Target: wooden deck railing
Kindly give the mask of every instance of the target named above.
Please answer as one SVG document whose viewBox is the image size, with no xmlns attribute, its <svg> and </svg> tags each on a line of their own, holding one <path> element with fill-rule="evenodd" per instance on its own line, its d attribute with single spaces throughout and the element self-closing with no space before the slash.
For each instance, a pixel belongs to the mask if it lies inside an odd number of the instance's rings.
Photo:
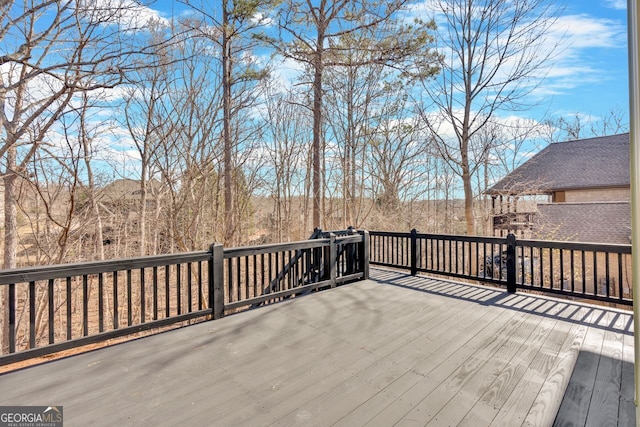
<svg viewBox="0 0 640 427">
<path fill-rule="evenodd" d="M 360 280 L 368 275 L 368 232 L 355 232 L 341 236 L 330 233 L 328 237 L 321 237 L 311 240 L 291 243 L 267 245 L 256 247 L 225 249 L 224 254 L 225 265 L 224 272 L 225 294 L 224 309 L 230 310 L 282 300 L 296 294 L 306 293 L 324 287 L 333 287 L 349 281 Z"/>
<path fill-rule="evenodd" d="M 525 240 L 516 240 L 513 235 L 503 238 L 422 234 L 414 230 L 409 233 L 350 231 L 316 232 L 313 239 L 299 242 L 226 249 L 217 243 L 206 251 L 109 261 L 39 267 L 0 271 L 0 365 L 170 325 L 218 318 L 236 311 L 283 300 L 294 296 L 368 277 L 369 264 L 405 269 L 414 274 L 421 272 L 502 285 L 512 292 L 519 288 L 631 306 L 631 246 Z"/>
<path fill-rule="evenodd" d="M 179 323 L 220 318 L 225 314 L 254 306 L 266 304 L 322 288 L 330 288 L 346 282 L 368 277 L 368 232 L 351 230 L 343 233 L 318 232 L 315 239 L 299 242 L 226 249 L 216 243 L 207 251 L 119 260 L 27 268 L 0 271 L 0 365 L 6 364 L 76 347 Z"/>
<path fill-rule="evenodd" d="M 505 238 L 424 234 L 413 231 L 406 233 L 371 231 L 370 264 L 409 270 L 414 275 L 420 272 L 491 283 L 504 286 L 512 293 L 518 288 L 568 296 L 582 299 L 626 305 L 632 305 L 631 262 L 631 245 L 621 245 L 529 240 L 517 240 L 513 234 Z"/>
</svg>

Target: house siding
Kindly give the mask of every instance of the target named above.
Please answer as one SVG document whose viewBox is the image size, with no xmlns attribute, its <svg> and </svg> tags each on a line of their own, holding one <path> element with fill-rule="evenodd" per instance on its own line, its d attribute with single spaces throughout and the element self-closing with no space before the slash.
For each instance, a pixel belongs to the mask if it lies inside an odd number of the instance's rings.
<svg viewBox="0 0 640 427">
<path fill-rule="evenodd" d="M 568 190 L 563 193 L 565 193 L 565 197 L 564 201 L 568 203 L 591 202 L 605 202 L 630 201 L 631 197 L 630 190 L 629 188 L 605 188 L 601 189 Z"/>
</svg>

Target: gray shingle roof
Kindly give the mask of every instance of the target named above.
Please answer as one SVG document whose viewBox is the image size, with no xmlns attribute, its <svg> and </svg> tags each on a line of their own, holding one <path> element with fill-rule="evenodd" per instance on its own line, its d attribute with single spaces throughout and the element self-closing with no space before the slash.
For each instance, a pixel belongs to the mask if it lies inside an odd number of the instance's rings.
<svg viewBox="0 0 640 427">
<path fill-rule="evenodd" d="M 629 244 L 631 231 L 631 206 L 629 202 L 604 202 L 602 203 L 565 203 L 539 204 L 533 230 L 535 238 L 567 241 L 621 244 Z"/>
<path fill-rule="evenodd" d="M 523 164 L 487 190 L 487 194 L 519 194 L 523 193 L 536 194 L 548 193 L 552 191 L 585 188 L 612 187 L 630 186 L 629 151 L 629 133 L 622 134 L 563 142 L 550 144 Z"/>
</svg>

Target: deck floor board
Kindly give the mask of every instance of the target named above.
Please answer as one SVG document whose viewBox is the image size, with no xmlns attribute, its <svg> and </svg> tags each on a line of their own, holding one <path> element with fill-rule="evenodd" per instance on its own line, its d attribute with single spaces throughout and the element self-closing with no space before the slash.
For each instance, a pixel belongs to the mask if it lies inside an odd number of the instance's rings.
<svg viewBox="0 0 640 427">
<path fill-rule="evenodd" d="M 62 405 L 68 425 L 165 425 L 276 426 L 487 425 L 633 425 L 633 324 L 630 312 L 527 294 L 509 294 L 501 290 L 373 268 L 372 279 L 203 323 L 0 375 L 0 405 Z"/>
</svg>

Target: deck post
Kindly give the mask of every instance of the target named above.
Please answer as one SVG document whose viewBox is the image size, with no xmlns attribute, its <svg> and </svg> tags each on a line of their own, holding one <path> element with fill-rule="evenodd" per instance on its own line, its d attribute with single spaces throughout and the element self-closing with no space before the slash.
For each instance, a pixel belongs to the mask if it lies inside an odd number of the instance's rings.
<svg viewBox="0 0 640 427">
<path fill-rule="evenodd" d="M 410 257 L 411 275 L 416 277 L 417 273 L 417 231 L 414 227 L 409 234 L 411 234 L 410 239 Z"/>
<path fill-rule="evenodd" d="M 330 241 L 329 248 L 329 256 L 327 261 L 330 274 L 330 283 L 331 288 L 336 288 L 337 268 L 337 255 L 336 236 L 334 233 L 330 233 L 329 236 Z"/>
<path fill-rule="evenodd" d="M 324 249 L 321 247 L 312 249 L 313 256 L 312 260 L 312 267 L 314 271 L 312 278 L 313 282 L 324 280 L 326 275 L 326 265 L 322 263 L 323 259 Z M 316 226 L 310 239 L 318 239 L 322 238 L 322 230 Z"/>
<path fill-rule="evenodd" d="M 209 297 L 210 307 L 212 311 L 212 319 L 218 319 L 224 317 L 224 249 L 222 244 L 216 243 L 211 245 L 211 258 L 209 264 Z"/>
<path fill-rule="evenodd" d="M 356 263 L 356 256 L 357 244 L 349 244 L 345 251 L 346 253 L 346 274 L 351 274 L 356 272 L 355 261 Z M 347 229 L 347 235 L 351 236 L 355 234 L 354 228 L 350 225 Z"/>
<path fill-rule="evenodd" d="M 8 332 L 8 341 L 9 353 L 16 353 L 16 293 L 15 284 L 8 284 L 9 304 Z"/>
<path fill-rule="evenodd" d="M 370 238 L 369 231 L 365 230 L 362 233 L 363 237 L 363 241 L 360 247 L 361 248 L 359 256 L 363 275 L 363 280 L 368 280 L 370 276 Z"/>
<path fill-rule="evenodd" d="M 636 425 L 640 425 L 640 410 L 639 406 L 640 392 L 640 333 L 640 285 L 640 211 L 638 207 L 640 200 L 640 67 L 639 63 L 640 59 L 640 8 L 636 0 L 627 0 L 628 31 L 629 112 L 630 128 L 630 164 L 632 239 L 632 274 L 634 321 L 634 356 Z"/>
<path fill-rule="evenodd" d="M 506 259 L 507 277 L 507 291 L 510 293 L 516 293 L 516 238 L 514 234 L 511 233 L 507 235 L 507 255 Z"/>
</svg>

